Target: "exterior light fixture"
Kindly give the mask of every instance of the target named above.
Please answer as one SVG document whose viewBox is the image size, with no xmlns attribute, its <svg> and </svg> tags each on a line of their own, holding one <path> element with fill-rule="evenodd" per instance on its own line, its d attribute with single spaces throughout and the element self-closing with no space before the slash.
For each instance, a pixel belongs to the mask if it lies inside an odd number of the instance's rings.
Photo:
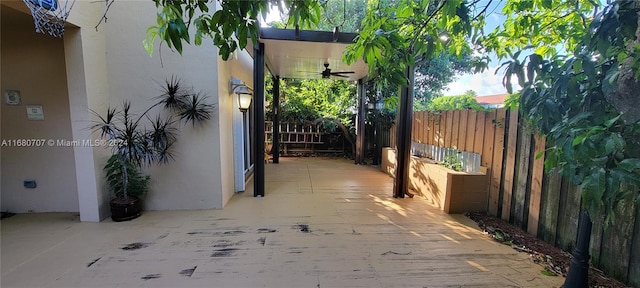
<svg viewBox="0 0 640 288">
<path fill-rule="evenodd" d="M 238 99 L 239 109 L 244 112 L 248 110 L 250 106 L 252 99 L 252 94 L 238 93 Z"/>
<path fill-rule="evenodd" d="M 229 88 L 232 93 L 237 95 L 239 110 L 245 113 L 249 108 L 251 103 L 252 97 L 252 90 L 245 84 L 240 80 L 234 77 L 230 81 L 230 88 Z"/>
</svg>

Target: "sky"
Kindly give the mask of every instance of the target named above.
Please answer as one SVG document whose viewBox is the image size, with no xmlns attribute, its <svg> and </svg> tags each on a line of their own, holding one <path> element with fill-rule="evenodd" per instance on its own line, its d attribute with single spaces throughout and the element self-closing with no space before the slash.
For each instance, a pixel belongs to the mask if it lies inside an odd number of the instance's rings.
<svg viewBox="0 0 640 288">
<path fill-rule="evenodd" d="M 489 68 L 482 73 L 474 74 L 459 75 L 456 81 L 451 83 L 447 87 L 447 91 L 443 91 L 444 95 L 460 95 L 469 90 L 474 90 L 478 96 L 485 96 L 499 94 L 506 94 L 507 91 L 502 84 L 503 70 L 496 73 L 496 69 L 500 66 L 500 62 L 495 55 L 489 55 L 490 59 Z M 496 1 L 497 4 L 490 7 L 487 11 L 492 11 L 486 19 L 485 31 L 491 31 L 504 22 L 506 17 L 500 13 L 501 9 L 504 4 L 503 1 Z"/>
<path fill-rule="evenodd" d="M 462 75 L 454 82 L 450 83 L 447 87 L 447 91 L 444 91 L 443 94 L 448 96 L 464 94 L 467 90 L 474 90 L 478 96 L 485 96 L 499 94 L 506 94 L 507 92 L 502 83 L 502 77 L 501 73 L 495 74 L 495 70 L 499 67 L 495 66 L 496 67 L 489 67 L 489 69 L 482 73 Z"/>
<path fill-rule="evenodd" d="M 506 88 L 503 87 L 502 82 L 503 75 L 501 71 L 496 74 L 496 69 L 499 67 L 500 63 L 495 56 L 490 55 L 491 61 L 488 69 L 481 73 L 473 74 L 468 74 L 458 75 L 456 80 L 448 85 L 443 92 L 444 95 L 460 95 L 469 90 L 474 90 L 478 96 L 484 96 L 507 93 Z M 504 17 L 499 14 L 501 7 L 493 7 L 487 11 L 494 11 L 487 19 L 486 31 L 490 31 L 500 24 L 504 21 Z M 282 20 L 278 12 L 267 13 L 267 18 L 261 26 L 266 26 L 270 22 L 278 20 Z M 502 1 L 497 1 L 499 5 L 503 5 Z"/>
</svg>

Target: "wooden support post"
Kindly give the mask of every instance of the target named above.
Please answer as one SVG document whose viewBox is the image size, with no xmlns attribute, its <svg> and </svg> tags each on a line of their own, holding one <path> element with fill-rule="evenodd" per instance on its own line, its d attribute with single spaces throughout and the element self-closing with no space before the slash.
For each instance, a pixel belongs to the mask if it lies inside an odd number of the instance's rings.
<svg viewBox="0 0 640 288">
<path fill-rule="evenodd" d="M 280 99 L 279 100 L 280 92 L 280 87 L 279 83 L 280 77 L 278 76 L 273 76 L 273 114 L 272 119 L 273 123 L 272 144 L 273 159 L 273 163 L 279 163 L 279 155 L 280 133 L 280 128 L 279 130 L 280 125 L 279 121 Z"/>
<path fill-rule="evenodd" d="M 364 162 L 365 146 L 364 148 L 365 134 L 365 129 L 366 107 L 365 101 L 366 97 L 365 86 L 362 80 L 359 80 L 357 88 L 358 106 L 358 110 L 356 128 L 356 143 L 355 160 L 355 164 L 363 164 Z"/>
<path fill-rule="evenodd" d="M 265 174 L 265 168 L 264 161 L 261 160 L 265 152 L 265 135 L 264 94 L 265 60 L 264 56 L 265 52 L 264 43 L 258 43 L 254 49 L 254 97 L 253 101 L 254 109 L 254 154 L 256 158 L 254 165 L 254 197 L 264 196 Z"/>
<path fill-rule="evenodd" d="M 396 164 L 393 197 L 396 198 L 404 198 L 404 194 L 413 195 L 409 193 L 409 171 L 410 165 L 411 135 L 409 134 L 412 130 L 413 106 L 413 95 L 414 67 L 410 65 L 405 72 L 405 74 L 409 82 L 407 87 L 400 87 L 400 91 L 399 112 L 397 118 L 397 143 Z"/>
</svg>

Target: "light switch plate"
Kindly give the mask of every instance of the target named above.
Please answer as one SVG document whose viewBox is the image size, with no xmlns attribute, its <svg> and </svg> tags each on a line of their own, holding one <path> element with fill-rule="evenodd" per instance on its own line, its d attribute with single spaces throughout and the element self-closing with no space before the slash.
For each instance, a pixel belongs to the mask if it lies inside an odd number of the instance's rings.
<svg viewBox="0 0 640 288">
<path fill-rule="evenodd" d="M 4 92 L 5 100 L 6 104 L 11 105 L 20 105 L 21 101 L 20 91 L 16 90 L 5 90 Z"/>
<path fill-rule="evenodd" d="M 27 105 L 27 114 L 28 120 L 44 120 L 44 116 L 43 109 L 42 105 Z"/>
</svg>

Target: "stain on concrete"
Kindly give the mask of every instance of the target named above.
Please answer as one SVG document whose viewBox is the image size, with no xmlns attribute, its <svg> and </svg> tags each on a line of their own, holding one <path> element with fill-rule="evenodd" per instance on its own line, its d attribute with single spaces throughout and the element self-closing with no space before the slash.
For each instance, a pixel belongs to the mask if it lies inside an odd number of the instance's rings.
<svg viewBox="0 0 640 288">
<path fill-rule="evenodd" d="M 234 230 L 230 231 L 227 231 L 223 233 L 223 235 L 228 236 L 234 236 L 242 234 L 246 233 L 245 232 L 240 230 Z"/>
<path fill-rule="evenodd" d="M 151 243 L 136 242 L 134 243 L 128 244 L 121 248 L 123 250 L 136 250 L 148 247 Z"/>
<path fill-rule="evenodd" d="M 224 249 L 219 249 L 214 251 L 211 256 L 212 257 L 229 257 L 234 255 L 235 251 L 239 250 L 235 248 L 222 248 Z"/>
<path fill-rule="evenodd" d="M 296 227 L 297 230 L 298 228 L 301 232 L 308 233 L 312 231 L 309 229 L 309 225 L 305 224 L 298 224 Z"/>
<path fill-rule="evenodd" d="M 390 254 L 397 255 L 410 255 L 411 253 L 411 251 L 407 252 L 400 252 L 388 251 L 381 254 L 383 256 Z"/>
<path fill-rule="evenodd" d="M 275 229 L 264 228 L 260 228 L 256 231 L 258 231 L 258 233 L 274 233 L 278 231 Z"/>
<path fill-rule="evenodd" d="M 157 238 L 158 240 L 166 238 L 169 234 L 170 233 L 166 233 L 161 235 Z"/>
<path fill-rule="evenodd" d="M 183 276 L 190 277 L 191 277 L 197 268 L 197 265 L 192 268 L 188 269 L 181 270 L 179 274 Z"/>
<path fill-rule="evenodd" d="M 87 264 L 87 267 L 90 267 L 101 259 L 101 257 L 100 257 L 96 259 Z"/>
<path fill-rule="evenodd" d="M 265 245 L 266 241 L 266 237 L 260 237 L 257 241 L 263 246 Z"/>
<path fill-rule="evenodd" d="M 157 279 L 161 277 L 161 274 L 148 274 L 142 277 L 141 278 L 141 279 L 146 281 L 149 280 L 153 279 Z"/>
<path fill-rule="evenodd" d="M 213 245 L 213 247 L 218 248 L 224 248 L 228 247 L 237 246 L 243 245 L 246 241 L 238 241 L 234 242 L 230 240 L 223 239 L 221 240 L 216 241 L 216 244 Z"/>
</svg>

